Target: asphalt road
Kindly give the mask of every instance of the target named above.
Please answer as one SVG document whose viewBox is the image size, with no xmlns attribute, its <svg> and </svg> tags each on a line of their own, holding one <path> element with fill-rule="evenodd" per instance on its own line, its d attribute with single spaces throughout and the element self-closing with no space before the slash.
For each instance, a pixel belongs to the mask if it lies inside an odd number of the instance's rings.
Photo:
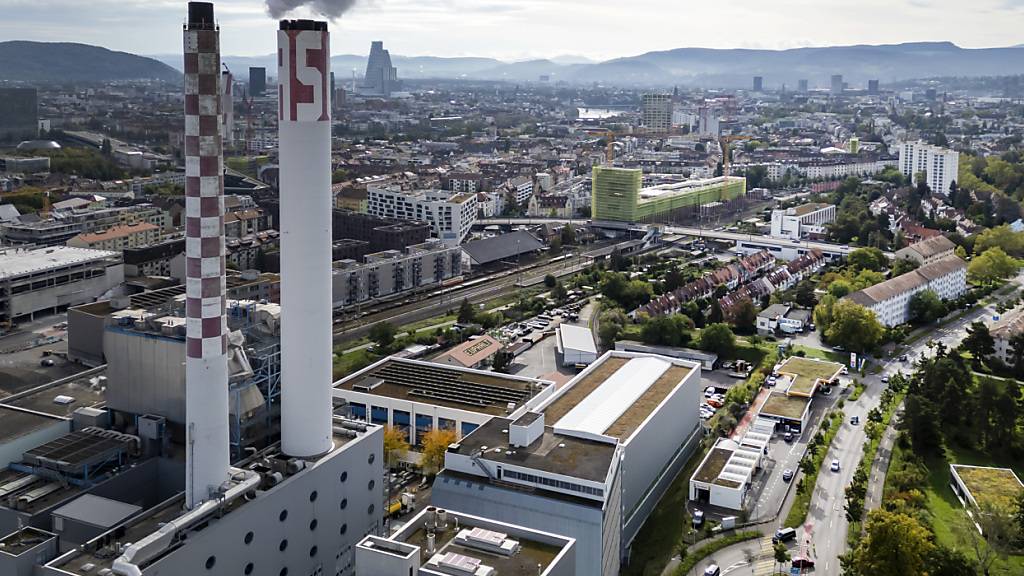
<svg viewBox="0 0 1024 576">
<path fill-rule="evenodd" d="M 912 357 L 909 362 L 888 361 L 879 374 L 866 376 L 863 380 L 867 386 L 857 402 L 847 402 L 844 408 L 846 419 L 826 455 L 814 492 L 805 529 L 807 533 L 800 536 L 801 545 L 806 545 L 808 555 L 816 561 L 815 573 L 828 576 L 841 574 L 838 556 L 846 551 L 848 524 L 845 515 L 845 488 L 850 482 L 862 455 L 862 447 L 866 437 L 863 426 L 868 412 L 879 404 L 880 395 L 885 386 L 881 381 L 881 375 L 892 375 L 899 371 L 910 373 L 914 368 L 911 361 L 921 356 L 933 356 L 930 341 L 941 342 L 947 347 L 956 347 L 966 334 L 966 329 L 971 323 L 980 319 L 989 321 L 996 312 L 994 304 L 969 313 L 922 338 L 903 350 Z M 833 459 L 840 459 L 840 472 L 831 472 L 828 467 Z M 849 419 L 859 415 L 862 425 L 852 426 Z M 1014 281 L 1019 283 L 1024 276 L 1019 276 Z"/>
</svg>

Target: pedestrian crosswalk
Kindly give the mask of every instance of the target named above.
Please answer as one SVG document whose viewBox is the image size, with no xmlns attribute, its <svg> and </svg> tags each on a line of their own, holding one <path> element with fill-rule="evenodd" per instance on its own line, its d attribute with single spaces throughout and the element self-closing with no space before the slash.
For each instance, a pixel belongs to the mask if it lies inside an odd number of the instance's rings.
<svg viewBox="0 0 1024 576">
<path fill-rule="evenodd" d="M 755 576 L 769 576 L 775 573 L 777 565 L 772 557 L 763 557 L 754 561 L 752 574 Z"/>
</svg>

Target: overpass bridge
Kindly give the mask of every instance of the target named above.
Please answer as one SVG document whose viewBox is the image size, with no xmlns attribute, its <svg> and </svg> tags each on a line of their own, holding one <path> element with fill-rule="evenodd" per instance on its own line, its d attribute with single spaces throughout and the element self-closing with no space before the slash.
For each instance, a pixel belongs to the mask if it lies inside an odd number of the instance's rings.
<svg viewBox="0 0 1024 576">
<path fill-rule="evenodd" d="M 750 253 L 762 250 L 768 250 L 782 260 L 792 260 L 815 248 L 831 259 L 845 258 L 855 247 L 817 241 L 796 241 L 789 239 L 695 227 L 675 226 L 662 226 L 662 234 L 675 234 L 724 241 L 735 242 L 738 251 Z M 551 224 L 568 224 L 604 227 L 605 223 L 592 221 L 587 219 L 533 218 L 491 218 L 476 221 L 476 226 L 509 226 Z M 621 230 L 637 230 L 647 228 L 647 225 L 620 223 L 608 223 L 619 224 Z M 894 258 L 893 252 L 883 252 L 888 259 Z"/>
</svg>

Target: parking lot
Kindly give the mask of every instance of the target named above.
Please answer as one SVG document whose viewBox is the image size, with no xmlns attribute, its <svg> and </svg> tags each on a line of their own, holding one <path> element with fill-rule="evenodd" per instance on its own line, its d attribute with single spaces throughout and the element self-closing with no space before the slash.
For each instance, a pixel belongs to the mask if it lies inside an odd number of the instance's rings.
<svg viewBox="0 0 1024 576">
<path fill-rule="evenodd" d="M 66 361 L 60 356 L 67 353 L 66 330 L 67 314 L 57 314 L 36 319 L 35 321 L 19 324 L 14 331 L 0 338 L 0 397 L 6 396 L 80 372 L 84 367 Z M 41 361 L 45 358 L 52 360 L 53 366 L 42 366 Z M 57 354 L 43 356 L 44 351 L 52 351 Z"/>
</svg>

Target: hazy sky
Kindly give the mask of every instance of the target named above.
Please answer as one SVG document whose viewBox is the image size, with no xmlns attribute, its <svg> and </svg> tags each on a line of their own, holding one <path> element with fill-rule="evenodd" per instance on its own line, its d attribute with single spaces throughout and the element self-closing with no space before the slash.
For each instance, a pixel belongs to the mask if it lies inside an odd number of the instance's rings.
<svg viewBox="0 0 1024 576">
<path fill-rule="evenodd" d="M 366 53 L 370 40 L 381 39 L 394 55 L 487 56 L 509 59 L 578 55 L 601 59 L 680 47 L 749 48 L 778 48 L 865 43 L 871 44 L 948 40 L 964 47 L 1006 46 L 1024 43 L 1024 0 L 731 0 L 724 2 L 689 0 L 358 0 L 356 7 L 332 26 L 332 53 Z M 143 54 L 177 53 L 181 48 L 180 27 L 185 15 L 185 0 L 0 0 L 0 40 L 76 41 Z M 262 55 L 275 51 L 275 23 L 267 15 L 263 2 L 256 0 L 223 0 L 215 2 L 222 31 L 222 52 L 229 55 Z M 294 17 L 309 17 L 300 10 Z"/>
</svg>

